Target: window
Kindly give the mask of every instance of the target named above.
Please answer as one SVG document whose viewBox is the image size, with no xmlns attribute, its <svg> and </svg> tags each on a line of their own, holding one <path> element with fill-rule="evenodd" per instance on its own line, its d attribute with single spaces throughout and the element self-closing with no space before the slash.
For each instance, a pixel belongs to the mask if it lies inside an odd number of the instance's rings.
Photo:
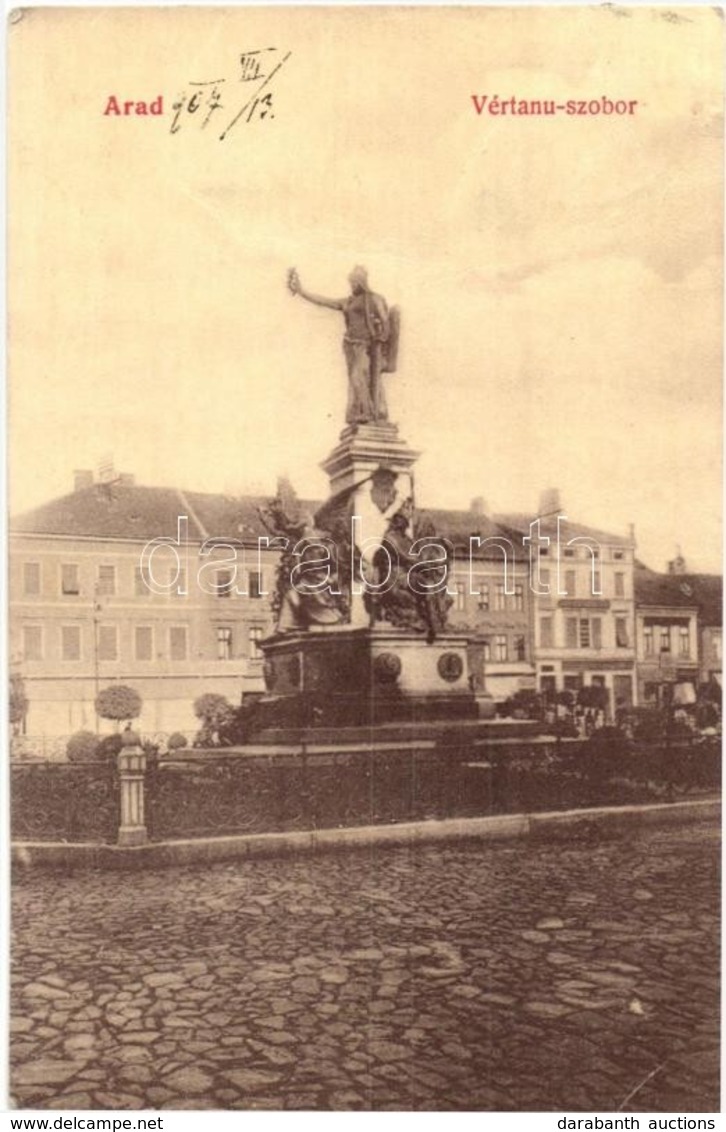
<svg viewBox="0 0 726 1132">
<path fill-rule="evenodd" d="M 599 571 L 592 571 L 592 595 L 598 595 L 602 593 L 602 588 L 601 575 Z"/>
<path fill-rule="evenodd" d="M 481 643 L 482 653 L 482 658 L 485 663 L 491 661 L 491 642 L 489 638 L 485 638 Z"/>
<path fill-rule="evenodd" d="M 248 571 L 248 591 L 250 599 L 260 599 L 263 595 L 263 577 L 261 572 L 257 571 Z"/>
<path fill-rule="evenodd" d="M 151 626 L 136 626 L 135 631 L 135 658 L 139 661 L 151 661 L 153 657 L 153 634 Z"/>
<path fill-rule="evenodd" d="M 618 560 L 619 561 L 624 559 L 624 552 L 622 551 L 615 551 L 613 555 L 614 560 Z"/>
<path fill-rule="evenodd" d="M 98 575 L 97 594 L 103 596 L 113 596 L 116 592 L 116 569 L 115 565 L 103 564 L 98 565 Z"/>
<path fill-rule="evenodd" d="M 186 626 L 172 626 L 169 630 L 169 649 L 170 659 L 176 661 L 183 661 L 187 659 L 187 630 Z"/>
<path fill-rule="evenodd" d="M 551 617 L 542 617 L 540 620 L 540 646 L 543 648 L 549 648 L 553 647 L 553 622 Z"/>
<path fill-rule="evenodd" d="M 489 593 L 489 586 L 486 582 L 478 580 L 476 584 L 476 588 L 480 592 L 476 595 L 477 599 L 477 606 L 480 611 L 488 611 L 490 602 Z"/>
<path fill-rule="evenodd" d="M 140 566 L 135 567 L 134 586 L 134 590 L 135 596 L 148 596 L 152 591 L 149 584 L 149 572 Z"/>
<path fill-rule="evenodd" d="M 65 596 L 76 596 L 80 594 L 79 573 L 79 569 L 78 564 L 72 563 L 65 563 L 61 565 L 61 593 Z"/>
<path fill-rule="evenodd" d="M 550 569 L 540 569 L 539 574 L 539 579 L 543 590 L 549 591 L 550 577 Z"/>
<path fill-rule="evenodd" d="M 113 625 L 102 625 L 98 627 L 98 659 L 101 661 L 114 661 L 118 659 L 118 638 L 117 627 Z"/>
<path fill-rule="evenodd" d="M 454 607 L 455 611 L 460 612 L 465 611 L 466 607 L 466 586 L 464 582 L 454 582 L 455 586 Z"/>
<path fill-rule="evenodd" d="M 506 661 L 508 658 L 507 639 L 506 635 L 502 634 L 495 637 L 495 659 L 498 661 Z"/>
<path fill-rule="evenodd" d="M 79 661 L 81 658 L 81 631 L 80 626 L 76 625 L 61 627 L 61 653 L 63 661 Z"/>
<path fill-rule="evenodd" d="M 216 574 L 216 588 L 217 596 L 223 598 L 228 598 L 231 596 L 233 584 L 233 574 L 231 570 L 218 570 Z"/>
<path fill-rule="evenodd" d="M 715 660 L 721 661 L 722 657 L 722 637 L 720 633 L 713 636 L 713 648 L 712 650 Z"/>
<path fill-rule="evenodd" d="M 227 661 L 232 659 L 232 628 L 227 626 L 219 626 L 217 629 L 217 659 Z"/>
<path fill-rule="evenodd" d="M 25 562 L 23 565 L 23 592 L 25 596 L 38 596 L 41 592 L 41 566 L 39 562 Z"/>
<path fill-rule="evenodd" d="M 494 609 L 498 611 L 504 610 L 506 607 L 506 599 L 504 583 L 497 583 L 495 587 L 494 600 Z"/>
<path fill-rule="evenodd" d="M 563 551 L 563 556 L 567 558 L 575 558 L 575 550 L 572 548 L 565 548 Z"/>
<path fill-rule="evenodd" d="M 626 617 L 615 617 L 616 646 L 620 648 L 629 648 L 628 622 Z M 652 632 L 651 634 L 651 651 L 652 649 Z"/>
<path fill-rule="evenodd" d="M 670 631 L 669 627 L 662 627 L 660 633 L 660 653 L 669 653 L 671 650 L 671 646 Z"/>
<path fill-rule="evenodd" d="M 516 584 L 513 596 L 513 607 L 515 611 L 523 611 L 524 607 L 524 587 L 520 584 Z"/>
<path fill-rule="evenodd" d="M 601 649 L 602 645 L 602 618 L 582 618 L 578 619 L 568 618 L 566 623 L 567 641 L 567 647 L 573 647 Z"/>
<path fill-rule="evenodd" d="M 690 638 L 688 626 L 681 626 L 679 630 L 679 655 L 682 657 L 690 657 Z"/>
<path fill-rule="evenodd" d="M 614 588 L 615 596 L 621 598 L 625 597 L 625 575 L 621 572 L 616 572 L 614 576 Z"/>
<path fill-rule="evenodd" d="M 654 656 L 654 641 L 653 626 L 645 626 L 643 632 L 644 648 L 645 656 Z"/>
<path fill-rule="evenodd" d="M 656 701 L 658 698 L 658 691 L 659 685 L 655 682 L 645 682 L 644 687 L 644 698 L 649 701 Z"/>
<path fill-rule="evenodd" d="M 37 661 L 42 660 L 42 628 L 38 625 L 25 625 L 22 629 L 22 647 L 23 659 L 26 661 Z"/>
<path fill-rule="evenodd" d="M 252 626 L 249 630 L 249 653 L 250 659 L 262 659 L 263 654 L 259 647 L 258 643 L 263 635 L 263 628 L 260 626 Z"/>
<path fill-rule="evenodd" d="M 572 597 L 576 595 L 576 571 L 573 569 L 569 569 L 565 571 L 564 579 L 565 583 L 565 590 L 568 596 Z"/>
<path fill-rule="evenodd" d="M 514 648 L 514 654 L 517 661 L 526 661 L 526 640 L 524 635 L 516 635 L 513 642 Z"/>
</svg>

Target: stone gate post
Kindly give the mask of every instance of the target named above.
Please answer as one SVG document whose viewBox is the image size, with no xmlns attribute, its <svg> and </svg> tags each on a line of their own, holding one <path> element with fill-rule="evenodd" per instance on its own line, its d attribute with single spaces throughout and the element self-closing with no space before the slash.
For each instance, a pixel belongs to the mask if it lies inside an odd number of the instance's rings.
<svg viewBox="0 0 726 1132">
<path fill-rule="evenodd" d="M 127 742 L 118 754 L 118 767 L 120 790 L 120 822 L 117 840 L 119 846 L 132 846 L 145 844 L 147 840 L 147 831 L 145 823 L 145 787 L 146 755 L 142 749 L 137 736 L 127 732 L 127 737 L 132 743 Z"/>
</svg>

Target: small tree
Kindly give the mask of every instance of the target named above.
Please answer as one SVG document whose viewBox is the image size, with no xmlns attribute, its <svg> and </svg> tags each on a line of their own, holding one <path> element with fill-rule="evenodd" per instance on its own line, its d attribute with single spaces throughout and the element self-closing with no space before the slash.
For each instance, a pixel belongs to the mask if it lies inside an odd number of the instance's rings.
<svg viewBox="0 0 726 1132">
<path fill-rule="evenodd" d="M 604 711 L 608 708 L 609 697 L 607 688 L 597 685 L 587 685 L 580 689 L 578 695 L 578 702 L 581 707 L 588 709 L 600 710 Z"/>
<path fill-rule="evenodd" d="M 9 703 L 9 722 L 13 730 L 13 735 L 19 734 L 27 713 L 29 702 L 25 690 L 23 677 L 18 673 L 10 674 Z"/>
<path fill-rule="evenodd" d="M 230 727 L 234 720 L 234 709 L 227 699 L 223 695 L 216 693 L 205 693 L 196 699 L 193 706 L 195 715 L 201 722 L 200 730 L 195 741 L 196 746 L 212 745 L 216 746 L 221 744 L 220 732 Z"/>
<path fill-rule="evenodd" d="M 121 685 L 112 685 L 99 693 L 95 701 L 95 709 L 98 716 L 115 722 L 118 730 L 119 724 L 124 721 L 130 722 L 141 714 L 142 700 L 138 692 L 129 686 Z"/>
</svg>

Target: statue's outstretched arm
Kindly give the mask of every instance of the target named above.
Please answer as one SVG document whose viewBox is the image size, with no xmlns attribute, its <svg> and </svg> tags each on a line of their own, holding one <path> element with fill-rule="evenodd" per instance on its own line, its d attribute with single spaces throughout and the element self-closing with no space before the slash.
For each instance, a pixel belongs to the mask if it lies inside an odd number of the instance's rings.
<svg viewBox="0 0 726 1132">
<path fill-rule="evenodd" d="M 309 292 L 303 288 L 296 270 L 293 267 L 288 274 L 288 286 L 293 295 L 299 295 L 306 300 L 317 305 L 337 310 L 343 310 L 344 304 L 344 300 L 332 299 Z"/>
</svg>

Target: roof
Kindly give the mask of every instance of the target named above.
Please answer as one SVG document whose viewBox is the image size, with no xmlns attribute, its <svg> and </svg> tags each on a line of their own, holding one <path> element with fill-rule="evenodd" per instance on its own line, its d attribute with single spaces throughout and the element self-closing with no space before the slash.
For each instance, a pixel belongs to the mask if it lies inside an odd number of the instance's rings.
<svg viewBox="0 0 726 1132">
<path fill-rule="evenodd" d="M 431 520 L 437 532 L 451 541 L 455 547 L 464 544 L 469 549 L 469 539 L 473 536 L 483 540 L 493 538 L 506 539 L 509 533 L 489 517 L 478 512 L 449 510 L 419 507 L 418 510 L 425 513 Z"/>
<path fill-rule="evenodd" d="M 533 522 L 540 520 L 539 535 L 556 539 L 558 530 L 557 518 L 559 518 L 560 540 L 566 545 L 572 538 L 588 538 L 603 545 L 631 547 L 632 541 L 629 536 L 615 534 L 572 521 L 564 516 L 550 515 L 540 516 L 536 514 L 516 513 L 503 513 L 494 515 L 495 522 L 520 534 L 530 534 Z"/>
<path fill-rule="evenodd" d="M 117 484 L 97 484 L 62 497 L 10 519 L 9 528 L 11 533 L 39 534 L 72 537 L 89 537 L 144 541 L 159 537 L 177 538 L 179 517 L 188 516 L 188 538 L 193 541 L 222 537 L 241 539 L 268 534 L 255 508 L 270 501 L 264 496 L 240 496 L 182 491 L 178 489 Z"/>
<path fill-rule="evenodd" d="M 158 537 L 177 538 L 179 516 L 188 516 L 188 540 L 201 542 L 207 539 L 254 540 L 269 533 L 257 512 L 271 501 L 269 496 L 234 495 L 185 491 L 176 488 L 154 487 L 118 482 L 86 487 L 12 518 L 9 525 L 11 533 L 126 540 L 145 542 Z M 457 546 L 469 546 L 469 537 L 508 539 L 518 548 L 535 517 L 509 515 L 494 518 L 469 510 L 433 509 L 422 507 L 441 536 L 449 539 Z M 628 540 L 565 520 L 561 524 L 562 537 L 586 536 L 610 545 L 629 544 Z M 320 502 L 300 500 L 300 507 L 312 513 L 322 507 Z M 557 535 L 551 519 L 542 519 L 541 533 Z M 492 547 L 492 556 L 500 553 Z"/>
<path fill-rule="evenodd" d="M 658 573 L 636 562 L 634 572 L 634 590 L 636 605 L 698 609 L 700 622 L 705 625 L 720 626 L 722 622 L 722 599 L 723 581 L 719 575 L 686 573 L 682 574 Z"/>
</svg>

